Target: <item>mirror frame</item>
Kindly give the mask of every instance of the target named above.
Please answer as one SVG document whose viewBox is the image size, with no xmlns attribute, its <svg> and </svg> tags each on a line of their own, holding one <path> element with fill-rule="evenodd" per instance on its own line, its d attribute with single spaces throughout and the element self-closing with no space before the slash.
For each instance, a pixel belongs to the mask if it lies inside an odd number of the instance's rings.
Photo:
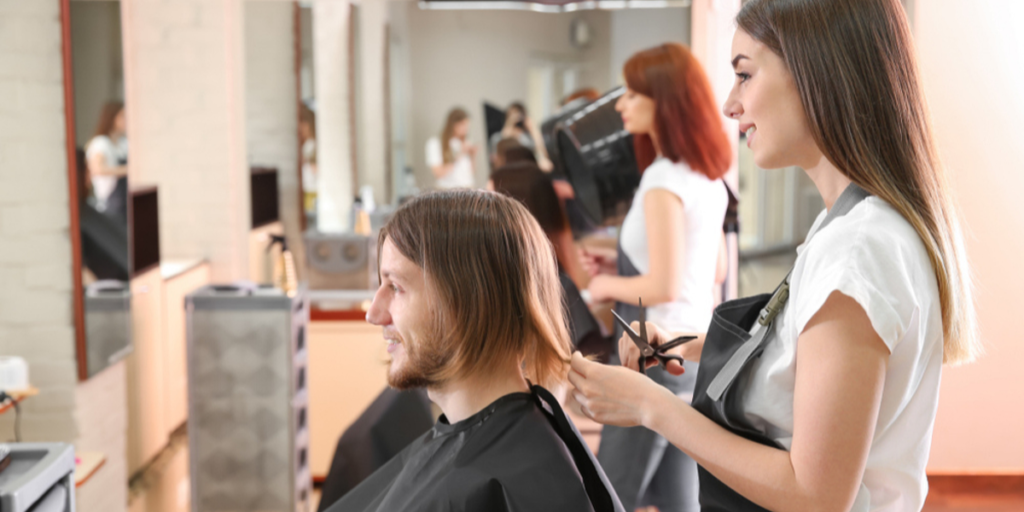
<svg viewBox="0 0 1024 512">
<path fill-rule="evenodd" d="M 72 307 L 78 381 L 88 380 L 86 334 L 85 330 L 84 291 L 82 276 L 82 257 L 79 212 L 79 197 L 77 169 L 74 104 L 74 90 L 72 68 L 70 11 L 70 0 L 60 0 L 61 42 L 65 120 L 65 145 L 67 161 L 67 168 L 69 219 L 69 236 L 71 244 Z"/>
</svg>

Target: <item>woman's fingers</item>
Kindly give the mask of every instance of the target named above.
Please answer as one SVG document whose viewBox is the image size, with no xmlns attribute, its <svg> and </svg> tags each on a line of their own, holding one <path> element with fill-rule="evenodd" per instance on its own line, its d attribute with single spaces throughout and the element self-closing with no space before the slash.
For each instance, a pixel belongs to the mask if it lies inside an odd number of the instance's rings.
<svg viewBox="0 0 1024 512">
<path fill-rule="evenodd" d="M 671 359 L 666 366 L 666 371 L 672 375 L 678 376 L 685 373 L 685 368 L 676 361 Z"/>
</svg>

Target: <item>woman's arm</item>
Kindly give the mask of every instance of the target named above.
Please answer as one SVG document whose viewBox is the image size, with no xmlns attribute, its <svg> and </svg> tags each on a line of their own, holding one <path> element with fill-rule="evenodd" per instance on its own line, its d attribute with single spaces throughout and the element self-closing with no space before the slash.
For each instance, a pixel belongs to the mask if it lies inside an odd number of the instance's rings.
<svg viewBox="0 0 1024 512">
<path fill-rule="evenodd" d="M 642 298 L 645 305 L 654 305 L 677 300 L 680 292 L 679 277 L 684 265 L 685 241 L 683 230 L 685 223 L 685 215 L 682 202 L 679 197 L 664 189 L 651 189 L 644 194 L 643 203 L 650 269 L 648 273 L 639 276 L 631 277 L 600 275 L 593 279 L 590 286 L 591 295 L 595 301 L 613 300 L 634 305 L 638 305 L 638 298 Z"/>
<path fill-rule="evenodd" d="M 553 169 L 553 164 L 549 157 L 543 137 L 538 127 L 532 121 L 528 116 L 524 121 L 528 133 L 534 143 L 535 155 L 539 167 L 543 172 L 550 173 Z"/>
<path fill-rule="evenodd" d="M 641 424 L 661 434 L 730 487 L 761 506 L 773 510 L 816 511 L 849 511 L 861 482 L 878 415 L 889 356 L 888 348 L 874 331 L 864 310 L 852 299 L 835 291 L 805 328 L 798 341 L 794 406 L 794 433 L 790 452 L 761 445 L 728 432 L 652 381 L 624 368 L 604 367 L 574 356 L 570 380 L 576 388 L 575 396 L 585 412 L 601 423 Z"/>
<path fill-rule="evenodd" d="M 118 177 L 127 175 L 127 166 L 121 165 L 120 166 L 108 167 L 106 163 L 106 156 L 103 152 L 97 151 L 87 156 L 87 168 L 91 176 L 114 176 Z"/>
<path fill-rule="evenodd" d="M 564 270 L 569 276 L 580 291 L 586 289 L 590 281 L 590 276 L 584 268 L 579 256 L 579 250 L 573 240 L 571 230 L 567 229 L 556 235 L 553 243 L 556 255 Z"/>
</svg>

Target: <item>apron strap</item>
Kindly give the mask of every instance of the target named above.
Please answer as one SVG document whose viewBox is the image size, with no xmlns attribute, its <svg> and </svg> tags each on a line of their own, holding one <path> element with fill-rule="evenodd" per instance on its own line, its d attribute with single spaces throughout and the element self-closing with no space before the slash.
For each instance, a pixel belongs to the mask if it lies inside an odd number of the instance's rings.
<svg viewBox="0 0 1024 512">
<path fill-rule="evenodd" d="M 708 386 L 707 393 L 712 400 L 718 401 L 737 377 L 749 358 L 760 345 L 765 342 L 772 330 L 775 318 L 786 306 L 789 296 L 789 282 L 792 269 L 776 290 L 766 306 L 762 310 L 750 333 L 751 337 L 737 349 Z M 845 189 L 820 225 L 806 237 L 805 245 L 817 233 L 837 218 L 841 217 L 850 211 L 871 194 L 853 182 Z"/>
</svg>

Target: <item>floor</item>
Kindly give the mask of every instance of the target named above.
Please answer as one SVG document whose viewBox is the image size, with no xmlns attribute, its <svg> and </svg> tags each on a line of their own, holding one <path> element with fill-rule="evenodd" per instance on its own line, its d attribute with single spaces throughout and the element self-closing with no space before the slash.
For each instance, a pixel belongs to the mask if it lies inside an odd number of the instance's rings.
<svg viewBox="0 0 1024 512">
<path fill-rule="evenodd" d="M 188 475 L 188 444 L 186 432 L 182 429 L 173 435 L 168 447 L 140 474 L 131 480 L 129 494 L 129 512 L 191 512 L 190 491 Z M 1008 480 L 1004 478 L 993 483 L 993 479 L 939 477 L 933 480 L 931 491 L 922 512 L 1024 512 L 1024 478 L 1018 478 L 1007 486 Z M 587 440 L 595 444 L 593 426 L 581 421 L 580 429 Z M 319 496 L 317 491 L 313 498 L 310 512 L 315 511 Z"/>
</svg>

